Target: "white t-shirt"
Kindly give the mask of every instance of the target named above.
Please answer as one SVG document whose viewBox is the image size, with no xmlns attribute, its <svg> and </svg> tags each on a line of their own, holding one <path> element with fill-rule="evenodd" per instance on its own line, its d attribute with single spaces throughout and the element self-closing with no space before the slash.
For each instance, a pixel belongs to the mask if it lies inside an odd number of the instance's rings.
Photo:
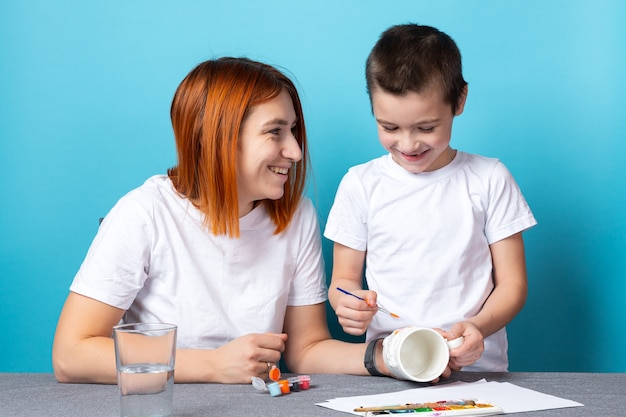
<svg viewBox="0 0 626 417">
<path fill-rule="evenodd" d="M 166 322 L 178 325 L 177 343 L 180 348 L 216 348 L 247 333 L 282 332 L 286 307 L 315 304 L 326 301 L 326 286 L 319 227 L 315 210 L 309 199 L 303 199 L 288 228 L 278 235 L 274 234 L 275 226 L 261 204 L 240 220 L 240 239 L 212 235 L 202 223 L 203 214 L 186 199 L 177 194 L 168 176 L 154 176 L 119 200 L 104 220 L 69 290 L 127 311 L 123 322 Z"/>
<path fill-rule="evenodd" d="M 454 323 L 476 315 L 493 289 L 492 263 L 489 245 L 535 225 L 536 221 L 512 176 L 502 163 L 495 159 L 459 152 L 450 164 L 436 171 L 412 174 L 394 162 L 389 154 L 350 169 L 341 182 L 328 218 L 324 234 L 329 239 L 359 251 L 366 251 L 365 272 L 368 287 L 377 292 L 379 304 L 400 316 L 399 321 L 384 314 L 376 314 L 367 331 L 367 340 L 385 336 L 398 328 L 414 325 L 447 329 Z M 506 330 L 502 329 L 485 340 L 485 351 L 478 363 L 464 370 L 506 371 L 508 367 Z"/>
</svg>

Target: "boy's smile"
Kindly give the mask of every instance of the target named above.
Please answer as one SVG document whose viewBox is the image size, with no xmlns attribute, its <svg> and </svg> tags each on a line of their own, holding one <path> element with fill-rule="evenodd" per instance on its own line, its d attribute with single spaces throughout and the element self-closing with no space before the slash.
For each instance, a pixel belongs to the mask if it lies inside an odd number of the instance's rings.
<svg viewBox="0 0 626 417">
<path fill-rule="evenodd" d="M 377 88 L 371 94 L 373 112 L 378 125 L 379 139 L 383 147 L 390 152 L 394 161 L 411 173 L 434 171 L 448 164 L 454 157 L 455 151 L 449 147 L 453 118 L 462 113 L 466 95 L 463 96 L 456 113 L 452 113 L 451 106 L 442 99 L 437 89 L 432 88 L 422 93 L 409 92 L 403 95 L 392 94 Z"/>
</svg>

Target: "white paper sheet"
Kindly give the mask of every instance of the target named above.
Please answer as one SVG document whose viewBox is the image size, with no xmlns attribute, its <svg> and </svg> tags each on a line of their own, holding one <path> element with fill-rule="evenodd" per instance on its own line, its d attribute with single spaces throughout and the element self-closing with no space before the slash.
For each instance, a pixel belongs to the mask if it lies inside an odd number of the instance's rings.
<svg viewBox="0 0 626 417">
<path fill-rule="evenodd" d="M 356 415 L 364 414 L 352 411 L 357 407 L 381 406 L 401 404 L 478 398 L 501 407 L 505 413 L 516 413 L 540 410 L 583 406 L 583 404 L 570 400 L 561 398 L 520 387 L 510 383 L 490 382 L 482 380 L 473 383 L 457 382 L 441 386 L 426 387 L 374 395 L 346 397 L 331 399 L 317 405 L 331 409 Z"/>
</svg>

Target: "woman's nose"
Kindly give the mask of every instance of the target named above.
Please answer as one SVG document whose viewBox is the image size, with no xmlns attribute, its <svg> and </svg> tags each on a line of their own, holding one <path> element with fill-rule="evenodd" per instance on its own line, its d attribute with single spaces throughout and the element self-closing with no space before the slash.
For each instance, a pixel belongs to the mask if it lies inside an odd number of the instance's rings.
<svg viewBox="0 0 626 417">
<path fill-rule="evenodd" d="M 302 151 L 300 146 L 297 140 L 293 134 L 290 134 L 290 137 L 285 141 L 285 145 L 282 151 L 282 156 L 287 159 L 297 162 L 301 160 L 302 156 Z"/>
</svg>

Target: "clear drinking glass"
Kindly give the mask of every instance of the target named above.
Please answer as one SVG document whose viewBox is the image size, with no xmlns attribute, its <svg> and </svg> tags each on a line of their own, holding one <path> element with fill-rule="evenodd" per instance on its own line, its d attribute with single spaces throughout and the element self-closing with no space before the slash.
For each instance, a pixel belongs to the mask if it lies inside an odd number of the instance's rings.
<svg viewBox="0 0 626 417">
<path fill-rule="evenodd" d="M 114 334 L 117 377 L 120 399 L 121 417 L 173 416 L 173 392 L 177 326 L 172 324 L 158 323 L 135 323 L 114 326 Z"/>
</svg>

